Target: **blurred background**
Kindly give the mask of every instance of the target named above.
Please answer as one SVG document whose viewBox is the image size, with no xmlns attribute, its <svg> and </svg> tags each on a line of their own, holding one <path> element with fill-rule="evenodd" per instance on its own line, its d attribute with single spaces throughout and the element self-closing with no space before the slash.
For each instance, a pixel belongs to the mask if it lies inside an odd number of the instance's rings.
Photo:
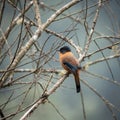
<svg viewBox="0 0 120 120">
<path fill-rule="evenodd" d="M 101 6 L 99 10 L 99 15 L 97 19 L 96 24 L 94 31 L 87 54 L 81 62 L 81 66 L 85 68 L 80 73 L 82 91 L 81 95 L 76 93 L 74 79 L 72 75 L 69 75 L 57 90 L 51 95 L 49 97 L 44 104 L 40 104 L 38 108 L 27 118 L 30 120 L 73 120 L 119 120 L 120 118 L 120 71 L 120 0 L 102 0 Z M 68 9 L 61 14 L 45 29 L 37 40 L 25 54 L 11 75 L 7 79 L 4 83 L 0 88 L 0 109 L 6 118 L 6 120 L 19 120 L 22 116 L 31 106 L 43 93 L 45 89 L 49 90 L 61 77 L 61 73 L 57 74 L 53 71 L 63 70 L 59 62 L 59 53 L 56 51 L 63 46 L 68 45 L 77 58 L 79 55 L 76 50 L 73 44 L 57 36 L 57 34 L 65 38 L 69 38 L 75 45 L 80 47 L 82 52 L 84 52 L 90 33 L 95 15 L 98 8 L 99 0 L 81 0 L 80 2 L 73 6 Z M 37 24 L 35 16 L 35 11 L 34 6 L 30 0 L 0 0 L 0 7 L 1 11 L 0 18 L 0 81 L 4 75 L 11 64 L 20 51 L 22 47 L 26 45 L 26 44 L 34 34 L 37 29 Z M 48 18 L 58 10 L 71 1 L 72 0 L 39 0 L 38 2 L 42 24 L 46 22 Z M 29 9 L 26 11 L 25 10 L 28 5 Z M 18 17 L 18 19 L 15 23 L 14 21 Z M 39 72 L 34 72 L 35 70 L 39 70 Z M 21 12 L 25 11 L 24 13 Z M 22 13 L 20 17 L 19 16 Z"/>
</svg>

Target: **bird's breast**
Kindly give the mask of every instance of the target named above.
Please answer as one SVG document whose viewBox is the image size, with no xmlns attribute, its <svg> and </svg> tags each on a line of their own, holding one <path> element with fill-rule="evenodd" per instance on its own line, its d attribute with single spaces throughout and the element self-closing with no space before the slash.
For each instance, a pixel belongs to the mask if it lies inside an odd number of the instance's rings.
<svg viewBox="0 0 120 120">
<path fill-rule="evenodd" d="M 73 52 L 69 52 L 62 54 L 61 52 L 59 56 L 60 58 L 60 62 L 64 69 L 68 71 L 69 73 L 70 71 L 67 66 L 64 65 L 64 62 L 67 62 L 71 64 L 71 65 L 78 66 L 79 64 L 79 62 L 78 61 L 72 53 Z"/>
</svg>

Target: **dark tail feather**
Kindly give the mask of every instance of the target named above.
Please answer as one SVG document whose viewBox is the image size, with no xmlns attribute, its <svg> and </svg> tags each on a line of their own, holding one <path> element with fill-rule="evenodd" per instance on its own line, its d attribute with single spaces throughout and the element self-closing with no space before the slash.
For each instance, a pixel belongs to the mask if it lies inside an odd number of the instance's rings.
<svg viewBox="0 0 120 120">
<path fill-rule="evenodd" d="M 79 73 L 77 71 L 74 75 L 76 87 L 76 91 L 78 94 L 81 90 L 79 77 Z"/>
</svg>

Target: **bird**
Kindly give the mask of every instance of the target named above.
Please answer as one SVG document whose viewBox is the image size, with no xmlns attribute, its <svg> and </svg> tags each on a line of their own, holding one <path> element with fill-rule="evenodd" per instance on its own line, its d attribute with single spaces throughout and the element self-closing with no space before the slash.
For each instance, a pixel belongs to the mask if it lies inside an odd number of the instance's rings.
<svg viewBox="0 0 120 120">
<path fill-rule="evenodd" d="M 78 59 L 77 59 L 71 51 L 70 47 L 66 46 L 64 46 L 60 48 L 59 53 L 59 60 L 62 66 L 68 73 L 69 74 L 71 74 L 71 72 L 74 76 L 76 87 L 76 92 L 79 93 L 81 91 L 80 80 L 79 76 L 80 68 Z"/>
</svg>

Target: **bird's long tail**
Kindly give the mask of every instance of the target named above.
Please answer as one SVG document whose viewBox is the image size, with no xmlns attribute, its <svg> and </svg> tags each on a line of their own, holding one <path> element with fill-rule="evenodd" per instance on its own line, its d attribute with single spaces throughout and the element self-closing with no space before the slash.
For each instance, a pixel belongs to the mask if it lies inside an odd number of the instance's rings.
<svg viewBox="0 0 120 120">
<path fill-rule="evenodd" d="M 79 71 L 76 71 L 74 74 L 75 81 L 76 87 L 76 91 L 78 94 L 81 90 L 80 82 L 79 75 Z"/>
</svg>

